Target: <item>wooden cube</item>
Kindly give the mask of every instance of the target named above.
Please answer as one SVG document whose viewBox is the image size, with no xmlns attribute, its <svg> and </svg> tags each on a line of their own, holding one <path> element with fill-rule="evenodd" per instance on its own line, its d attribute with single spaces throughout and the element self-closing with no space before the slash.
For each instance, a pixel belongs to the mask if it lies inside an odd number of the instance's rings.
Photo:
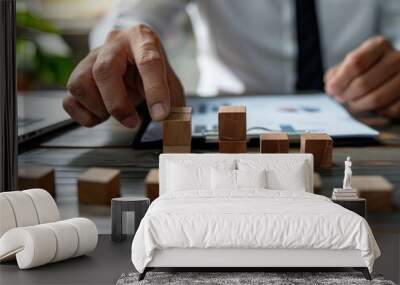
<svg viewBox="0 0 400 285">
<path fill-rule="evenodd" d="M 55 173 L 54 168 L 43 166 L 31 166 L 27 167 L 20 167 L 18 170 L 18 190 L 24 190 L 32 188 L 40 188 L 48 191 L 54 198 L 55 194 Z"/>
<path fill-rule="evenodd" d="M 222 153 L 246 153 L 247 151 L 247 142 L 246 140 L 242 141 L 221 141 L 220 139 L 219 144 L 219 152 Z"/>
<path fill-rule="evenodd" d="M 313 181 L 314 193 L 316 193 L 317 194 L 321 192 L 322 188 L 322 182 L 321 177 L 318 173 L 314 172 L 313 177 Z"/>
<path fill-rule="evenodd" d="M 168 146 L 164 145 L 163 148 L 163 153 L 191 153 L 191 146 Z"/>
<path fill-rule="evenodd" d="M 282 132 L 274 132 L 270 133 L 260 134 L 260 153 L 288 153 L 289 151 L 289 140 L 287 134 Z"/>
<path fill-rule="evenodd" d="M 392 199 L 394 187 L 391 183 L 381 176 L 374 175 L 372 176 L 361 175 L 357 176 L 352 176 L 352 187 L 359 191 L 359 196 L 367 200 L 367 210 L 371 212 L 388 212 L 392 210 Z"/>
<path fill-rule="evenodd" d="M 321 133 L 322 134 L 312 133 L 309 133 L 301 135 L 301 140 L 300 151 L 303 153 L 309 153 L 313 154 L 314 160 L 314 169 L 317 170 L 323 168 L 329 168 L 332 166 L 332 162 L 333 140 L 329 135 Z"/>
<path fill-rule="evenodd" d="M 79 202 L 81 203 L 99 205 L 110 205 L 112 198 L 120 197 L 120 171 L 116 169 L 102 168 L 90 168 L 78 178 L 78 194 Z"/>
<path fill-rule="evenodd" d="M 221 106 L 219 109 L 218 118 L 219 140 L 224 141 L 246 141 L 246 106 Z"/>
<path fill-rule="evenodd" d="M 150 199 L 151 202 L 159 196 L 159 169 L 151 169 L 148 173 L 145 179 L 146 195 L 146 197 Z"/>
<path fill-rule="evenodd" d="M 192 107 L 188 107 L 186 106 L 184 107 L 171 107 L 170 112 L 171 113 L 186 113 L 191 114 L 192 112 Z"/>
<path fill-rule="evenodd" d="M 191 117 L 190 113 L 171 113 L 167 118 L 167 119 L 163 121 L 163 146 L 190 146 L 192 137 L 191 134 Z"/>
</svg>

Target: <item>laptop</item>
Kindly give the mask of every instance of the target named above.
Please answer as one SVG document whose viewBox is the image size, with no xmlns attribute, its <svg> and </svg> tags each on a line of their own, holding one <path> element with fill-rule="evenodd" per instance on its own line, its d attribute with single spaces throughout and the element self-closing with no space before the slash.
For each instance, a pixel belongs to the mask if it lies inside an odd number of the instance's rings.
<svg viewBox="0 0 400 285">
<path fill-rule="evenodd" d="M 32 139 L 69 125 L 73 123 L 73 121 L 67 113 L 63 110 L 62 103 L 63 98 L 66 96 L 66 91 L 36 91 L 32 92 L 19 92 L 17 97 L 18 109 L 18 143 L 22 143 Z"/>
</svg>

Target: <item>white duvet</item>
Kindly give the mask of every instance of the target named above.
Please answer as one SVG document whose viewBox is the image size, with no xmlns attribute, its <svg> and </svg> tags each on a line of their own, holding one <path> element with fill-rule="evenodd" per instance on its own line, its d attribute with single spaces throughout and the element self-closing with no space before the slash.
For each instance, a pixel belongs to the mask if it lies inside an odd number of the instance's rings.
<svg viewBox="0 0 400 285">
<path fill-rule="evenodd" d="M 367 267 L 372 272 L 374 260 L 380 256 L 380 251 L 373 236 L 370 228 L 364 218 L 334 203 L 329 199 L 322 196 L 304 192 L 286 191 L 275 191 L 250 189 L 231 192 L 220 192 L 219 195 L 186 191 L 179 193 L 167 193 L 155 200 L 142 220 L 134 238 L 132 246 L 132 261 L 136 269 L 141 273 L 152 258 L 155 249 L 176 248 L 247 248 L 332 249 L 359 249 Z"/>
</svg>

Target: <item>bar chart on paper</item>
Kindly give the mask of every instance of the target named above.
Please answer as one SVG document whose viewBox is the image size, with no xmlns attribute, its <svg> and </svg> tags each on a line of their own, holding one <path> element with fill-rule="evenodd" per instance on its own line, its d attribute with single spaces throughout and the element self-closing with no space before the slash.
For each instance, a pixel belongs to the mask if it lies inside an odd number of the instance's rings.
<svg viewBox="0 0 400 285">
<path fill-rule="evenodd" d="M 241 105 L 246 106 L 247 112 L 247 134 L 248 138 L 257 137 L 262 133 L 270 131 L 281 131 L 286 132 L 290 136 L 309 132 L 314 133 L 326 133 L 335 138 L 350 138 L 348 137 L 373 138 L 378 136 L 378 132 L 353 118 L 346 109 L 324 94 L 319 94 L 315 95 L 272 95 L 264 96 L 260 95 L 246 96 L 215 97 L 207 98 L 190 97 L 186 103 L 193 107 L 192 120 L 192 128 L 193 137 L 212 137 L 217 135 L 218 127 L 218 110 L 219 106 L 228 105 Z M 148 127 L 142 138 L 143 142 L 160 139 L 160 128 L 158 124 L 151 123 Z"/>
</svg>

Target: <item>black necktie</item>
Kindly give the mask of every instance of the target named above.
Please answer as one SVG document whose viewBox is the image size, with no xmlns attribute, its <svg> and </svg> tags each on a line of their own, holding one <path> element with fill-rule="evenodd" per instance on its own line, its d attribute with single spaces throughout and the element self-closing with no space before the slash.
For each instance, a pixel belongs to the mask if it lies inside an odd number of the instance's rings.
<svg viewBox="0 0 400 285">
<path fill-rule="evenodd" d="M 323 90 L 324 85 L 323 82 L 323 67 L 322 63 L 320 42 L 315 0 L 295 0 L 296 6 L 297 41 L 298 41 L 297 73 L 297 78 L 296 87 L 297 91 L 314 91 Z"/>
</svg>

